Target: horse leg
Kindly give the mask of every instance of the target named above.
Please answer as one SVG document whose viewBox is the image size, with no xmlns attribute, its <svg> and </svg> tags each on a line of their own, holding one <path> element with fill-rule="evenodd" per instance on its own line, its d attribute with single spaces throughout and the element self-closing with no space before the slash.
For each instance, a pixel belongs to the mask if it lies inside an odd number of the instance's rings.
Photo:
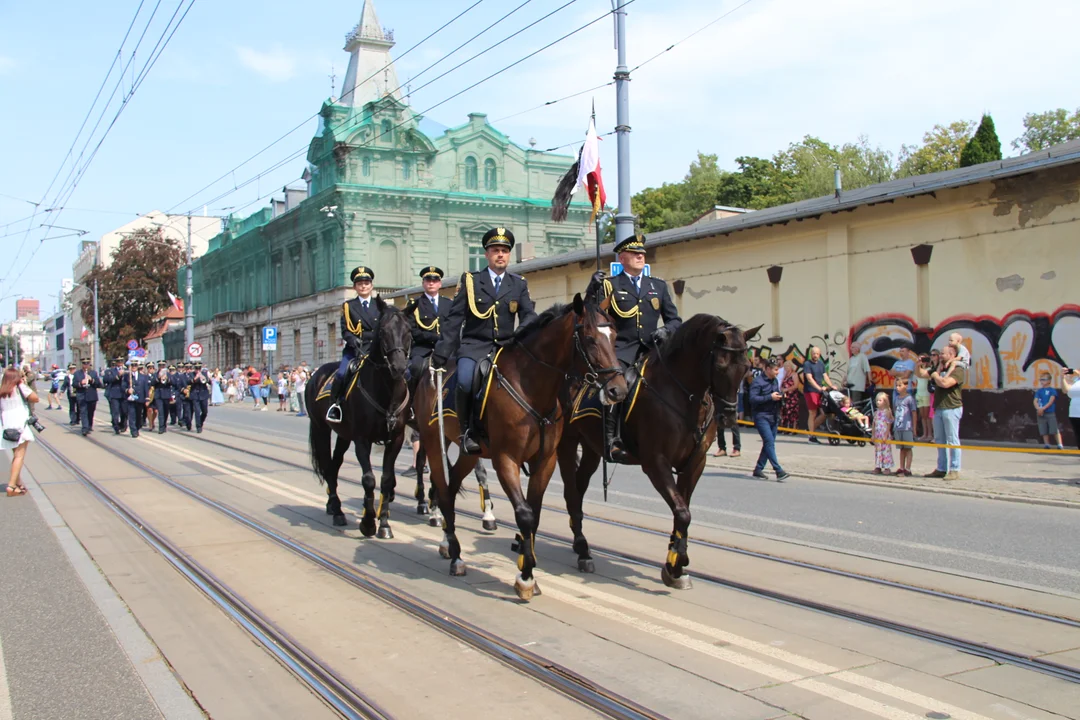
<svg viewBox="0 0 1080 720">
<path fill-rule="evenodd" d="M 397 433 L 385 447 L 383 458 L 383 470 L 381 479 L 379 504 L 377 514 L 378 523 L 377 538 L 382 539 L 393 539 L 393 534 L 389 521 L 389 508 L 395 498 L 396 478 L 394 470 L 396 459 L 404 440 L 404 433 Z"/>
<path fill-rule="evenodd" d="M 595 573 L 595 564 L 591 554 L 587 540 L 583 533 L 583 499 L 592 475 L 600 464 L 601 456 L 592 450 L 586 443 L 582 443 L 582 456 L 579 464 L 577 456 L 578 443 L 574 441 L 563 441 L 558 448 L 558 458 L 560 473 L 564 486 L 564 499 L 569 517 L 570 526 L 573 536 L 573 550 L 578 556 L 578 568 L 581 573 Z"/>
<path fill-rule="evenodd" d="M 431 514 L 428 519 L 429 526 L 434 527 L 438 527 L 443 525 L 443 514 L 434 482 L 432 479 L 429 495 L 429 506 L 431 510 Z M 443 459 L 448 456 L 438 453 L 430 458 L 430 462 L 432 470 L 432 478 L 434 478 L 434 473 L 435 463 L 438 462 L 440 468 L 442 468 Z M 449 483 L 449 474 L 445 469 L 440 469 L 440 473 L 445 485 Z M 444 444 L 448 450 L 449 442 L 444 439 Z"/>
<path fill-rule="evenodd" d="M 422 515 L 428 515 L 430 511 L 426 493 L 424 489 L 424 469 L 426 462 L 426 452 L 423 443 L 421 442 L 418 449 L 416 459 L 416 473 L 417 481 L 414 496 L 418 504 L 416 510 L 417 514 Z"/>
<path fill-rule="evenodd" d="M 519 560 L 523 583 L 521 587 L 525 595 L 519 591 L 519 597 L 524 600 L 529 600 L 534 595 L 542 595 L 541 590 L 532 574 L 538 563 L 535 551 L 535 542 L 539 527 L 545 493 L 556 466 L 557 459 L 555 453 L 550 453 L 542 458 L 533 460 L 530 464 L 533 470 L 528 483 L 527 506 L 532 512 L 532 526 L 528 535 L 523 536 L 522 547 L 524 551 L 521 556 L 524 560 Z M 531 580 L 532 593 L 529 593 L 528 586 Z M 515 590 L 519 589 L 517 582 L 515 582 Z"/>
<path fill-rule="evenodd" d="M 673 515 L 673 531 L 670 537 L 666 560 L 661 572 L 661 578 L 666 586 L 677 589 L 689 589 L 692 585 L 690 578 L 683 573 L 683 566 L 679 565 L 680 558 L 686 557 L 687 541 L 687 533 L 691 518 L 687 502 L 677 488 L 670 462 L 663 458 L 656 458 L 654 462 L 642 463 L 642 467 L 655 488 L 668 505 Z"/>
<path fill-rule="evenodd" d="M 690 564 L 688 556 L 688 529 L 690 522 L 689 507 L 693 493 L 704 469 L 708 445 L 706 445 L 691 459 L 686 469 L 678 473 L 677 487 L 679 495 L 683 498 L 687 507 L 686 524 L 682 531 L 681 540 L 681 547 L 675 548 L 679 553 L 676 567 L 681 577 L 683 569 Z"/>
<path fill-rule="evenodd" d="M 334 526 L 342 527 L 348 524 L 342 509 L 342 505 L 337 492 L 339 473 L 350 442 L 337 435 L 329 470 L 326 478 L 328 499 L 325 512 L 333 517 L 332 521 Z"/>
<path fill-rule="evenodd" d="M 376 483 L 370 460 L 370 443 L 357 439 L 355 443 L 355 454 L 362 468 L 362 484 L 364 491 L 364 508 L 360 523 L 360 529 L 364 537 L 372 537 L 376 532 L 376 516 L 374 500 L 374 492 Z"/>
<path fill-rule="evenodd" d="M 493 532 L 497 530 L 497 522 L 493 510 L 493 502 L 490 495 L 486 470 L 482 460 L 476 464 L 475 473 L 479 487 L 481 512 L 483 513 L 482 524 L 483 530 Z"/>
<path fill-rule="evenodd" d="M 456 499 L 464 479 L 473 469 L 480 458 L 461 453 L 450 471 L 450 480 L 446 494 L 446 501 L 443 505 L 444 521 L 443 519 L 444 539 L 440 546 L 440 555 L 451 560 L 450 571 L 450 576 L 465 576 L 467 571 L 466 565 L 461 558 L 461 548 L 460 543 L 456 536 L 456 516 L 455 507 Z"/>
<path fill-rule="evenodd" d="M 492 465 L 514 510 L 518 531 L 511 549 L 518 552 L 517 564 L 519 571 L 514 583 L 514 589 L 520 599 L 526 601 L 531 600 L 538 590 L 533 574 L 533 569 L 536 565 L 535 546 L 536 514 L 524 496 L 520 482 L 520 468 L 516 460 L 504 454 L 499 454 L 492 457 Z"/>
</svg>

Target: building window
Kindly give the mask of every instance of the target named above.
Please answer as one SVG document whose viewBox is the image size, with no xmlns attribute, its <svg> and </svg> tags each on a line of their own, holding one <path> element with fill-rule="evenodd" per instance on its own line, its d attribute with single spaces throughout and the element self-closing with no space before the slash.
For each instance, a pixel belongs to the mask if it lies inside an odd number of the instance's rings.
<svg viewBox="0 0 1080 720">
<path fill-rule="evenodd" d="M 61 315 L 56 318 L 55 327 L 56 330 L 64 330 L 64 317 L 65 316 Z"/>
<path fill-rule="evenodd" d="M 411 164 L 409 159 L 405 159 L 402 164 L 402 177 L 406 180 L 410 179 L 411 175 Z"/>
<path fill-rule="evenodd" d="M 466 189 L 474 190 L 478 188 L 478 166 L 476 158 L 472 157 L 467 157 L 465 161 L 465 183 Z"/>
<path fill-rule="evenodd" d="M 492 159 L 487 159 L 484 164 L 485 176 L 484 185 L 486 191 L 497 191 L 497 173 L 495 161 Z"/>
<path fill-rule="evenodd" d="M 362 161 L 362 175 L 365 177 L 369 177 L 371 174 L 371 161 L 370 157 L 364 157 Z"/>
<path fill-rule="evenodd" d="M 384 119 L 381 123 L 381 134 L 382 138 L 388 142 L 392 140 L 392 125 L 389 119 Z"/>
<path fill-rule="evenodd" d="M 486 268 L 488 264 L 483 247 L 478 245 L 470 245 L 468 251 L 469 271 L 478 271 Z"/>
</svg>

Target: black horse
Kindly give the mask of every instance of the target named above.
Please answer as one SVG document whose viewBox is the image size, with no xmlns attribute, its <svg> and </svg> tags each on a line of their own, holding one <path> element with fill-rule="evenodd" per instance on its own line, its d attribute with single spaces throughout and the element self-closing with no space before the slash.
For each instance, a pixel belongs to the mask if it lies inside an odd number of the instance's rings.
<svg viewBox="0 0 1080 720">
<path fill-rule="evenodd" d="M 394 499 L 396 483 L 394 465 L 403 442 L 410 397 L 405 376 L 411 345 L 411 335 L 408 323 L 401 311 L 378 298 L 375 302 L 381 313 L 368 355 L 357 361 L 362 363 L 354 378 L 348 381 L 347 394 L 342 402 L 342 423 L 327 423 L 326 414 L 330 401 L 328 390 L 338 363 L 326 363 L 316 370 L 306 388 L 305 399 L 309 417 L 309 440 L 312 468 L 321 483 L 326 481 L 328 497 L 326 508 L 336 526 L 347 525 L 337 490 L 339 472 L 350 444 L 355 443 L 356 456 L 363 469 L 364 509 L 359 528 L 366 538 L 376 534 L 381 540 L 394 537 L 389 522 L 389 505 Z M 378 510 L 374 504 L 375 477 L 371 467 L 370 452 L 372 444 L 384 444 L 383 466 Z M 331 429 L 337 434 L 331 453 Z"/>
</svg>

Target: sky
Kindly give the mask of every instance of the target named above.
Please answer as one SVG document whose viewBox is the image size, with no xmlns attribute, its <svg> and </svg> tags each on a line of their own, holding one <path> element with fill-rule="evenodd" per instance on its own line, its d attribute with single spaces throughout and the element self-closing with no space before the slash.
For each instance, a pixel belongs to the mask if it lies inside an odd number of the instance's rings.
<svg viewBox="0 0 1080 720">
<path fill-rule="evenodd" d="M 100 0 L 55 0 L 49 3 L 0 2 L 0 194 L 0 320 L 11 319 L 19 296 L 38 298 L 45 316 L 57 306 L 61 280 L 71 276 L 79 245 L 152 210 L 249 214 L 268 203 L 268 194 L 300 179 L 304 154 L 274 169 L 281 161 L 306 147 L 316 129 L 315 115 L 345 74 L 344 36 L 359 20 L 364 0 L 322 0 L 316 5 L 274 0 Z M 681 180 L 698 151 L 717 154 L 726 169 L 741 155 L 769 156 L 810 134 L 838 144 L 865 137 L 895 154 L 936 124 L 992 113 L 1007 156 L 1026 113 L 1080 106 L 1080 45 L 1031 27 L 1076 27 L 1080 22 L 1080 4 L 1069 0 L 907 0 L 903 3 L 827 0 L 633 0 L 627 15 L 627 62 L 634 70 L 630 90 L 630 191 Z M 412 84 L 411 106 L 445 127 L 463 124 L 469 112 L 482 112 L 516 143 L 544 149 L 581 141 L 594 100 L 600 134 L 615 126 L 614 86 L 535 109 L 545 103 L 610 81 L 616 63 L 612 20 L 609 16 L 455 98 L 448 97 L 611 10 L 608 0 L 374 0 L 380 22 L 394 31 L 397 77 Z M 191 9 L 129 98 L 90 163 L 85 164 L 172 18 L 178 18 L 192 1 Z M 616 143 L 613 135 L 602 142 L 602 166 L 612 205 L 617 197 Z M 429 85 L 419 86 L 519 29 L 520 35 Z M 452 55 L 447 54 L 524 1 L 524 7 Z M 77 185 L 65 182 L 89 137 Z M 460 19 L 421 43 L 429 34 L 474 4 Z M 249 158 L 299 125 L 299 129 L 247 163 Z"/>
</svg>

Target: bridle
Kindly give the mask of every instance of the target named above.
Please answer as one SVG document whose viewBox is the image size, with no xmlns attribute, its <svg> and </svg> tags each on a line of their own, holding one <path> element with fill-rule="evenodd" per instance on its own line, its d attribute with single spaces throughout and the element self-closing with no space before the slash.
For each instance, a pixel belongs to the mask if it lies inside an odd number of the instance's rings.
<svg viewBox="0 0 1080 720">
<path fill-rule="evenodd" d="M 372 396 L 364 386 L 363 382 L 358 378 L 356 384 L 364 398 L 379 412 L 385 415 L 388 432 L 392 432 L 396 417 L 408 407 L 411 397 L 407 382 L 403 375 L 400 379 L 405 389 L 403 400 L 393 410 L 383 405 Z M 374 359 L 373 353 L 368 356 L 374 369 L 382 369 L 389 372 L 391 366 L 390 359 L 399 352 L 408 363 L 408 355 L 403 346 L 399 345 L 381 352 L 381 360 Z M 375 331 L 381 350 L 382 344 L 379 333 L 382 323 L 381 317 L 378 326 Z M 391 386 L 391 400 L 393 397 L 393 386 Z"/>
</svg>

